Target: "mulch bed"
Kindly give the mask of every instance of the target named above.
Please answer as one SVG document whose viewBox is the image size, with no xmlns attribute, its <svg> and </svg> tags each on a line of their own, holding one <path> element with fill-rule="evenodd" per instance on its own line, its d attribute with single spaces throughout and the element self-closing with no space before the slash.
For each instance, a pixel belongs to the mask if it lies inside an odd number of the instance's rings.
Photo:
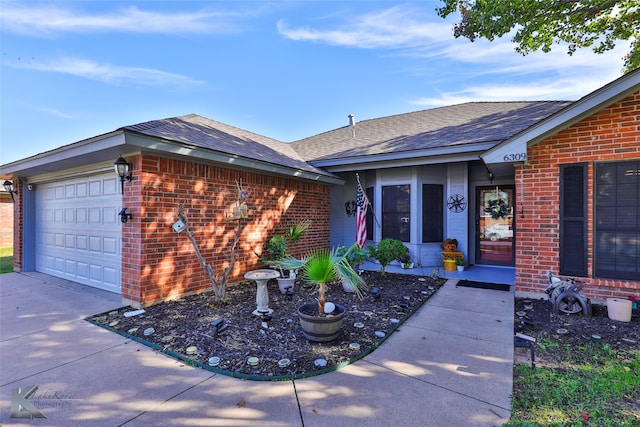
<svg viewBox="0 0 640 427">
<path fill-rule="evenodd" d="M 599 343 L 609 345 L 615 348 L 637 348 L 640 344 L 640 312 L 636 309 L 632 314 L 631 322 L 623 322 L 609 319 L 606 305 L 592 305 L 592 316 L 588 317 L 578 314 L 553 313 L 553 305 L 548 299 L 538 299 L 516 298 L 515 303 L 515 331 L 536 337 L 550 336 L 566 344 L 574 346 L 592 342 L 594 334 L 600 337 Z"/>
<path fill-rule="evenodd" d="M 227 289 L 228 304 L 217 308 L 212 302 L 212 294 L 207 292 L 148 307 L 143 314 L 127 317 L 123 315 L 135 309 L 128 307 L 86 318 L 91 322 L 146 344 L 169 355 L 213 371 L 242 378 L 279 380 L 309 376 L 329 371 L 357 360 L 375 349 L 441 287 L 447 279 L 410 275 L 366 271 L 362 273 L 368 289 L 361 300 L 355 294 L 343 292 L 340 282 L 329 285 L 327 300 L 346 307 L 346 311 L 340 335 L 336 340 L 325 343 L 311 342 L 304 337 L 296 313 L 299 306 L 316 300 L 315 289 L 297 279 L 293 295 L 281 295 L 275 280 L 268 282 L 269 308 L 274 310 L 272 315 L 265 318 L 251 314 L 256 308 L 256 284 L 250 281 Z M 212 357 L 220 358 L 217 366 L 209 366 Z M 381 290 L 377 299 L 370 291 L 374 288 Z M 211 324 L 227 325 L 221 332 Z M 289 364 L 283 367 L 282 359 L 289 359 Z"/>
</svg>

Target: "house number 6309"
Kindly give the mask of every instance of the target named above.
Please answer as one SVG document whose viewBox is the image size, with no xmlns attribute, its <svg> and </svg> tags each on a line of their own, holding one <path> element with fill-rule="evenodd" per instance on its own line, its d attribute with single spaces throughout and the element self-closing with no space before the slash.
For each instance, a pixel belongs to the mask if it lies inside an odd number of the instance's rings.
<svg viewBox="0 0 640 427">
<path fill-rule="evenodd" d="M 525 161 L 527 156 L 526 153 L 509 153 L 511 154 L 506 154 L 504 157 L 504 161 Z"/>
</svg>

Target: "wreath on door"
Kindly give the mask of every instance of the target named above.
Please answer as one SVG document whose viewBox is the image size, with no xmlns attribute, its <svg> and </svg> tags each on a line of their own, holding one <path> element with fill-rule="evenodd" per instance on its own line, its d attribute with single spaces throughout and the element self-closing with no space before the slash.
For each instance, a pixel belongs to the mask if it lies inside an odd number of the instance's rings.
<svg viewBox="0 0 640 427">
<path fill-rule="evenodd" d="M 510 212 L 510 208 L 507 202 L 504 198 L 499 198 L 487 201 L 487 205 L 484 210 L 484 212 L 490 214 L 492 219 L 499 219 L 504 218 L 508 216 Z"/>
</svg>

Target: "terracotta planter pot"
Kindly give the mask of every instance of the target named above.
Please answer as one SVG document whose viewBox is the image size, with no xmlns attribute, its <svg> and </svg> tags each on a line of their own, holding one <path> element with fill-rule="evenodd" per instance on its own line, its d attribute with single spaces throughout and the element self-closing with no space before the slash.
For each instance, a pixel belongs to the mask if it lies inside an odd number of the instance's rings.
<svg viewBox="0 0 640 427">
<path fill-rule="evenodd" d="M 345 310 L 343 306 L 337 304 L 333 314 L 325 316 L 320 316 L 317 312 L 317 302 L 313 302 L 304 305 L 298 308 L 297 312 L 304 335 L 309 341 L 326 342 L 334 340 L 340 335 L 340 331 L 343 321 Z"/>
</svg>

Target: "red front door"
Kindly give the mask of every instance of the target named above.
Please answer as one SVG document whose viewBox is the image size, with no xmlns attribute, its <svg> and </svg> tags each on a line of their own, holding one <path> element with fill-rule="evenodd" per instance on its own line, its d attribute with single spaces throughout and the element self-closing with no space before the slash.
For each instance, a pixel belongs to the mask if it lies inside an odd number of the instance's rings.
<svg viewBox="0 0 640 427">
<path fill-rule="evenodd" d="M 493 186 L 491 187 L 477 187 L 477 197 L 478 203 L 476 213 L 476 264 L 514 265 L 514 236 L 515 226 L 513 214 L 515 210 L 514 186 Z"/>
</svg>

